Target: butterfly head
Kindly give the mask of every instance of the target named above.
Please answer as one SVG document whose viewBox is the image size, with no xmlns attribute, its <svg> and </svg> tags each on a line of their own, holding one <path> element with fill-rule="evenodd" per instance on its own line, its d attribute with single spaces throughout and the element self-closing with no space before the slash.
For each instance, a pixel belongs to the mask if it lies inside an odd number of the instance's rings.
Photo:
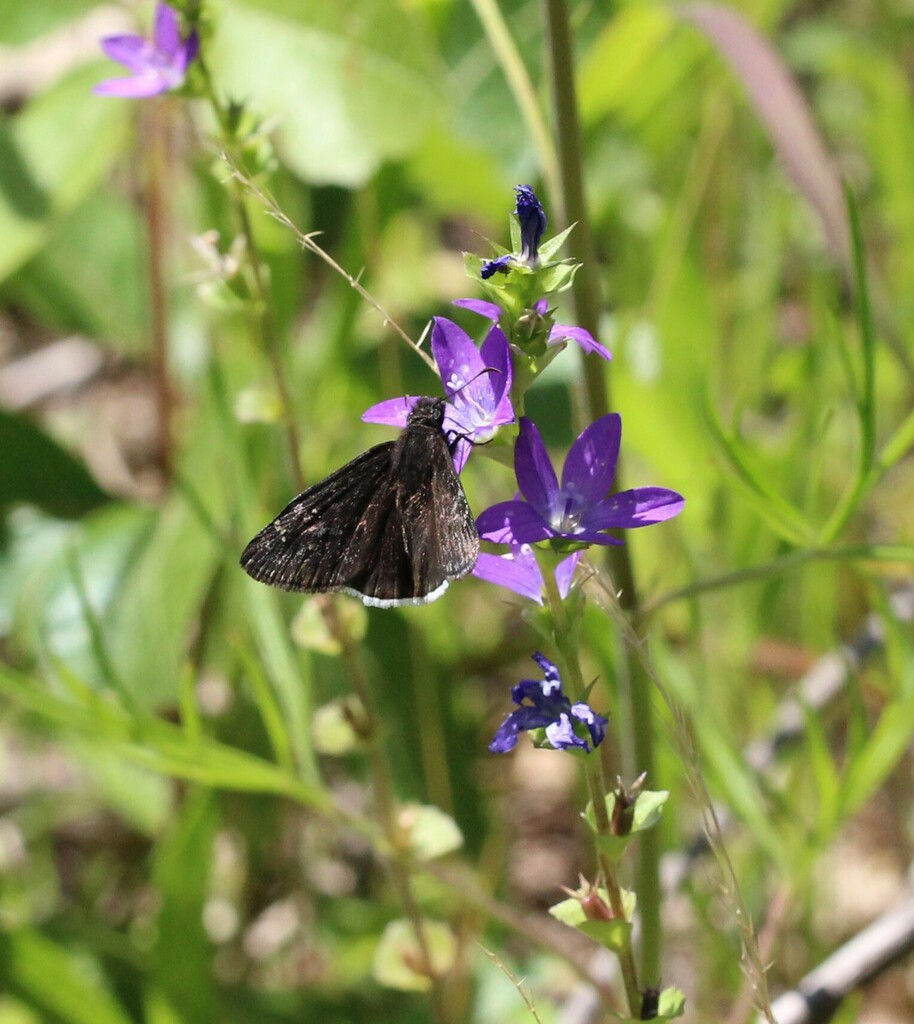
<svg viewBox="0 0 914 1024">
<path fill-rule="evenodd" d="M 441 430 L 443 425 L 445 410 L 445 401 L 439 398 L 429 397 L 420 397 L 410 411 L 407 420 L 408 425 L 426 425 Z"/>
</svg>

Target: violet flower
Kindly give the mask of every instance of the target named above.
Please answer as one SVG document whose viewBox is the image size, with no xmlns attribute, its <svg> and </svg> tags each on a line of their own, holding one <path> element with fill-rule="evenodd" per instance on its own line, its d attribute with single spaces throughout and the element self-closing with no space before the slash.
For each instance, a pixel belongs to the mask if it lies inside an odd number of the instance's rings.
<svg viewBox="0 0 914 1024">
<path fill-rule="evenodd" d="M 472 575 L 485 581 L 511 590 L 543 606 L 545 583 L 539 564 L 531 546 L 527 544 L 514 544 L 506 554 L 498 555 L 483 552 L 479 554 Z M 564 600 L 569 594 L 575 568 L 583 555 L 580 549 L 563 560 L 555 567 L 554 574 L 560 597 Z"/>
<path fill-rule="evenodd" d="M 167 4 L 159 2 L 156 9 L 153 36 L 151 40 L 138 35 L 129 34 L 110 36 L 101 40 L 101 47 L 107 56 L 123 65 L 131 72 L 130 76 L 105 80 L 92 88 L 95 94 L 130 98 L 146 98 L 178 88 L 184 82 L 188 67 L 199 51 L 199 38 L 195 30 L 185 39 L 181 39 L 178 13 Z"/>
<path fill-rule="evenodd" d="M 489 746 L 489 750 L 496 753 L 508 752 L 516 745 L 520 732 L 544 728 L 546 739 L 554 749 L 582 748 L 586 753 L 596 748 L 603 740 L 608 719 L 598 714 L 586 703 L 580 702 L 573 705 L 563 692 L 561 679 L 557 667 L 542 654 L 537 653 L 532 656 L 544 671 L 544 680 L 523 680 L 512 688 L 512 699 L 519 707 L 506 717 Z M 590 742 L 575 731 L 575 723 L 581 723 L 589 734 Z"/>
<path fill-rule="evenodd" d="M 530 185 L 517 185 L 514 189 L 517 198 L 514 212 L 518 219 L 521 236 L 521 254 L 508 253 L 483 263 L 479 273 L 483 280 L 491 278 L 496 272 L 508 273 L 512 266 L 519 264 L 535 270 L 539 263 L 538 246 L 547 225 L 547 218 L 544 210 Z"/>
<path fill-rule="evenodd" d="M 567 341 L 572 341 L 579 345 L 584 352 L 596 354 L 608 362 L 613 358 L 611 352 L 601 344 L 585 329 L 577 326 L 564 324 L 553 324 L 546 342 L 548 346 L 559 345 Z M 476 313 L 495 323 L 499 321 L 501 310 L 495 303 L 484 300 L 468 298 L 454 300 L 453 304 Z M 548 302 L 544 297 L 534 304 L 533 311 L 543 317 L 548 311 Z"/>
<path fill-rule="evenodd" d="M 485 510 L 476 520 L 480 537 L 499 543 L 532 544 L 557 538 L 589 544 L 613 545 L 622 543 L 602 531 L 615 528 L 636 528 L 664 521 L 678 514 L 684 506 L 684 498 L 674 491 L 658 487 L 640 487 L 609 495 L 618 458 L 621 436 L 621 416 L 609 413 L 588 426 L 574 442 L 565 461 L 560 486 L 536 425 L 529 419 L 522 416 L 515 451 L 515 471 L 519 489 L 525 499 L 499 503 Z"/>
<path fill-rule="evenodd" d="M 515 416 L 510 397 L 513 376 L 509 343 L 500 328 L 492 327 L 480 349 L 458 325 L 443 317 L 435 317 L 430 345 L 443 385 L 447 401 L 443 427 L 448 437 L 455 437 L 454 464 L 458 472 L 464 467 L 474 444 L 484 443 L 493 437 L 498 427 L 515 421 Z M 380 402 L 369 408 L 362 416 L 363 421 L 405 427 L 409 412 L 418 399 L 413 395 Z"/>
</svg>

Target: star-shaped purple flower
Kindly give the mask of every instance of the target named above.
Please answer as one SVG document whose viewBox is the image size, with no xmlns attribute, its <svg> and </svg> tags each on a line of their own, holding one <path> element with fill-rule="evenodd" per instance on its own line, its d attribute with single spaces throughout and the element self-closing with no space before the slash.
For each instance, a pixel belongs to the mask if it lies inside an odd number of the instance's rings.
<svg viewBox="0 0 914 1024">
<path fill-rule="evenodd" d="M 543 606 L 545 585 L 541 569 L 531 546 L 514 544 L 506 554 L 498 555 L 483 552 L 479 554 L 472 575 L 485 581 L 511 590 Z M 560 597 L 564 600 L 570 591 L 575 568 L 583 555 L 583 551 L 576 551 L 559 563 L 554 574 Z"/>
<path fill-rule="evenodd" d="M 509 343 L 500 328 L 492 327 L 480 349 L 458 325 L 443 317 L 435 317 L 430 345 L 444 387 L 447 403 L 443 427 L 447 435 L 456 438 L 454 453 L 455 468 L 460 471 L 466 463 L 473 445 L 484 443 L 493 437 L 498 427 L 516 420 L 510 396 L 513 377 Z M 363 421 L 405 427 L 409 412 L 418 399 L 414 395 L 380 402 L 368 409 L 362 416 Z"/>
<path fill-rule="evenodd" d="M 480 537 L 499 543 L 531 544 L 556 538 L 605 545 L 622 543 L 602 531 L 617 528 L 636 528 L 664 521 L 678 514 L 684 506 L 684 498 L 674 491 L 658 487 L 642 487 L 608 495 L 614 476 L 621 439 L 621 416 L 609 413 L 588 426 L 574 442 L 565 461 L 560 486 L 536 425 L 529 419 L 522 416 L 515 451 L 515 471 L 519 489 L 524 499 L 499 503 L 484 511 L 476 520 Z"/>
<path fill-rule="evenodd" d="M 572 705 L 563 692 L 559 671 L 553 663 L 539 652 L 532 656 L 544 671 L 544 680 L 523 680 L 512 688 L 512 698 L 518 708 L 506 717 L 489 746 L 489 750 L 496 753 L 507 752 L 514 748 L 522 731 L 544 728 L 547 742 L 556 749 L 580 748 L 588 753 L 603 741 L 608 718 L 596 713 L 587 703 L 581 702 Z M 590 737 L 590 742 L 576 732 L 574 726 L 576 722 L 582 723 Z"/>
<path fill-rule="evenodd" d="M 96 85 L 93 90 L 95 94 L 130 98 L 146 98 L 178 88 L 184 81 L 188 67 L 198 53 L 199 38 L 195 30 L 185 39 L 181 38 L 178 13 L 166 3 L 157 4 L 152 40 L 130 34 L 112 36 L 101 39 L 101 46 L 107 56 L 123 65 L 131 72 L 130 76 L 106 80 Z"/>
<path fill-rule="evenodd" d="M 546 344 L 553 347 L 567 341 L 572 341 L 579 345 L 583 351 L 595 354 L 608 361 L 612 359 L 612 353 L 593 338 L 587 330 L 578 326 L 563 324 L 554 324 L 550 331 Z M 476 313 L 497 324 L 501 314 L 500 306 L 486 300 L 468 298 L 453 300 L 453 304 Z M 548 311 L 548 302 L 545 298 L 537 301 L 533 307 L 534 312 L 542 316 Z"/>
</svg>

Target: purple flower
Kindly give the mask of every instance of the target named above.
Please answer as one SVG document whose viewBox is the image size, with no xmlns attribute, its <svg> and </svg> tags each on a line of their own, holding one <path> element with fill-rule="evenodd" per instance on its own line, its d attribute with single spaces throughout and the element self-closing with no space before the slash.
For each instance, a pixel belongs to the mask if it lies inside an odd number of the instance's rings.
<svg viewBox="0 0 914 1024">
<path fill-rule="evenodd" d="M 539 264 L 538 246 L 547 225 L 547 218 L 544 210 L 532 189 L 529 185 L 519 185 L 514 188 L 516 196 L 516 206 L 514 212 L 518 219 L 521 237 L 521 254 L 508 253 L 489 261 L 484 262 L 480 270 L 481 279 L 487 280 L 497 272 L 508 273 L 513 265 L 520 264 L 534 270 Z"/>
<path fill-rule="evenodd" d="M 610 529 L 642 527 L 667 520 L 681 511 L 685 499 L 674 491 L 658 487 L 643 487 L 608 495 L 614 476 L 621 439 L 621 416 L 609 413 L 588 426 L 573 444 L 565 461 L 560 486 L 548 457 L 544 443 L 534 423 L 522 416 L 515 451 L 515 471 L 519 489 L 525 499 L 499 503 L 484 511 L 476 522 L 481 537 L 498 543 L 531 544 L 555 538 L 605 545 L 622 543 L 602 531 Z"/>
<path fill-rule="evenodd" d="M 511 268 L 515 258 L 513 254 L 508 253 L 489 261 L 484 262 L 480 270 L 480 276 L 483 280 L 487 280 L 493 276 L 497 272 L 507 274 Z"/>
<path fill-rule="evenodd" d="M 547 218 L 544 210 L 532 189 L 529 185 L 515 186 L 516 202 L 515 212 L 520 225 L 522 247 L 520 259 L 532 268 L 539 263 L 538 246 L 547 225 Z"/>
<path fill-rule="evenodd" d="M 449 437 L 455 437 L 454 462 L 458 472 L 464 467 L 474 444 L 484 443 L 492 438 L 499 426 L 513 422 L 515 418 L 510 396 L 513 377 L 509 343 L 500 328 L 492 327 L 480 349 L 458 325 L 443 317 L 435 317 L 431 345 L 447 399 L 444 428 Z M 409 412 L 418 399 L 412 395 L 377 403 L 362 414 L 363 421 L 405 427 Z"/>
<path fill-rule="evenodd" d="M 512 688 L 512 698 L 518 708 L 506 717 L 489 746 L 489 750 L 496 753 L 509 752 L 516 744 L 520 732 L 544 728 L 546 739 L 554 749 L 581 748 L 586 752 L 602 743 L 608 719 L 596 713 L 588 704 L 581 702 L 573 705 L 563 693 L 560 675 L 556 666 L 539 652 L 532 656 L 544 671 L 544 680 L 523 680 Z M 589 734 L 590 742 L 574 730 L 575 722 L 582 723 Z"/>
<path fill-rule="evenodd" d="M 566 341 L 574 341 L 586 352 L 595 354 L 608 361 L 612 359 L 612 353 L 593 338 L 591 334 L 583 328 L 574 325 L 554 324 L 547 339 L 547 345 L 552 346 L 559 345 Z M 501 315 L 501 308 L 490 301 L 467 298 L 454 300 L 453 304 L 476 313 L 494 322 L 498 322 Z M 548 302 L 545 298 L 537 301 L 532 308 L 539 316 L 544 316 L 548 310 Z"/>
<path fill-rule="evenodd" d="M 487 582 L 507 588 L 539 604 L 544 605 L 543 597 L 545 586 L 543 576 L 532 547 L 527 544 L 513 544 L 507 553 L 500 555 L 481 553 L 471 574 Z M 576 551 L 559 563 L 555 570 L 555 578 L 560 597 L 564 600 L 569 594 L 575 568 L 583 555 L 583 551 Z"/>
<path fill-rule="evenodd" d="M 137 35 L 117 35 L 101 39 L 101 46 L 107 56 L 127 67 L 131 74 L 126 77 L 105 80 L 94 87 L 93 92 L 97 94 L 130 98 L 146 98 L 178 88 L 184 81 L 187 69 L 196 56 L 199 48 L 199 36 L 193 30 L 185 41 L 181 38 L 178 14 L 172 7 L 160 2 L 156 9 L 153 38 L 149 40 Z"/>
</svg>

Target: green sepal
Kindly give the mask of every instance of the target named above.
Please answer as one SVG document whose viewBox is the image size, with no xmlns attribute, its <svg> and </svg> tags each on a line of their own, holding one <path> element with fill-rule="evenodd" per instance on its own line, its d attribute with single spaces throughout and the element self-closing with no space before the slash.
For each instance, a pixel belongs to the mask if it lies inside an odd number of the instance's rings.
<svg viewBox="0 0 914 1024">
<path fill-rule="evenodd" d="M 592 803 L 589 803 L 582 817 L 595 834 L 598 848 L 615 863 L 620 860 L 630 842 L 640 833 L 652 828 L 659 821 L 663 807 L 669 795 L 669 791 L 642 791 L 637 797 L 633 805 L 633 813 L 630 831 L 626 835 L 599 834 Z M 606 809 L 608 818 L 612 822 L 616 799 L 616 793 L 609 793 L 606 798 Z"/>
<path fill-rule="evenodd" d="M 559 921 L 584 933 L 611 951 L 618 953 L 629 946 L 632 927 L 632 921 L 636 908 L 637 898 L 634 892 L 623 889 L 621 893 L 625 917 L 608 920 L 595 919 L 587 916 L 580 898 L 572 896 L 549 908 L 549 914 Z M 605 888 L 597 888 L 594 893 L 608 906 L 609 898 Z"/>
<path fill-rule="evenodd" d="M 557 253 L 567 238 L 574 229 L 577 224 L 572 224 L 561 232 L 539 245 L 539 256 L 542 261 L 547 262 Z"/>
</svg>

